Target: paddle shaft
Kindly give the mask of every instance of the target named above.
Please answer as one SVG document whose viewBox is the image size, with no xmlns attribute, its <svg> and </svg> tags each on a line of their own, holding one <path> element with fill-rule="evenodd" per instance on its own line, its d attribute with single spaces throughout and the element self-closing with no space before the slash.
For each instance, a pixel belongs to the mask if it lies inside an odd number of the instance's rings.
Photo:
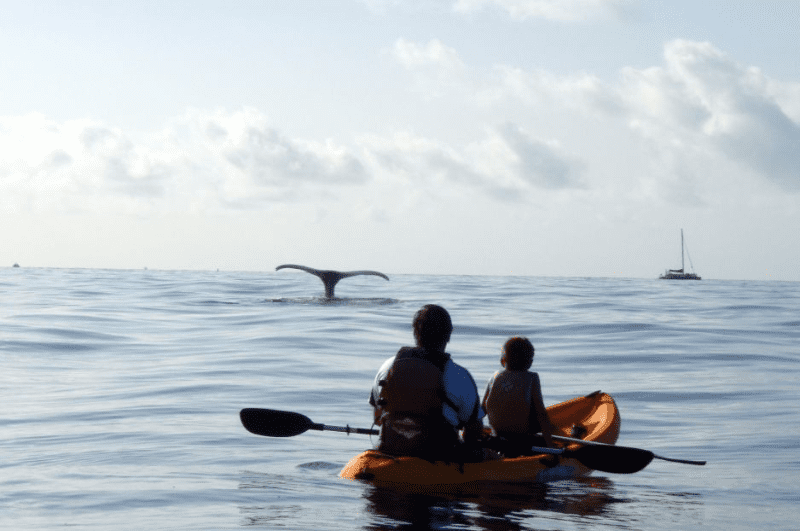
<svg viewBox="0 0 800 531">
<path fill-rule="evenodd" d="M 352 428 L 348 425 L 343 427 L 310 422 L 310 423 L 306 425 L 308 429 L 320 431 L 330 431 L 341 432 L 349 434 L 352 433 L 368 435 L 378 435 L 380 434 L 379 430 L 359 428 Z M 552 448 L 533 446 L 532 451 L 544 454 L 560 455 L 565 452 L 565 448 Z"/>
<path fill-rule="evenodd" d="M 310 429 L 313 429 L 323 431 L 330 431 L 343 432 L 348 434 L 353 433 L 367 435 L 379 435 L 380 431 L 373 429 L 355 428 L 351 428 L 349 425 L 345 427 L 337 426 L 333 426 L 315 423 Z"/>
</svg>

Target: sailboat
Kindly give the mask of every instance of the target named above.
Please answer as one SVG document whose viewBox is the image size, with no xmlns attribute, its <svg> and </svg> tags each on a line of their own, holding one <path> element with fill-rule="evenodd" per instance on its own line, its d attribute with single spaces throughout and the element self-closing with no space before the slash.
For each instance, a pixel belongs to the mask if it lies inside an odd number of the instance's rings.
<svg viewBox="0 0 800 531">
<path fill-rule="evenodd" d="M 668 269 L 664 274 L 659 276 L 659 279 L 689 280 L 701 280 L 701 277 L 692 272 L 691 274 L 684 271 L 684 242 L 683 229 L 681 229 L 681 269 L 676 270 Z M 691 265 L 691 258 L 690 263 Z"/>
</svg>

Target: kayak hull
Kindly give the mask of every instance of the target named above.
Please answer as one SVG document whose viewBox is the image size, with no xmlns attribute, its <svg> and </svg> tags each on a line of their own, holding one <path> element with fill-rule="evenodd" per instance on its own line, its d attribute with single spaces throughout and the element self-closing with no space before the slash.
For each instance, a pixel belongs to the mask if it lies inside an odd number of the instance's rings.
<svg viewBox="0 0 800 531">
<path fill-rule="evenodd" d="M 419 458 L 390 456 L 374 450 L 367 450 L 350 460 L 340 473 L 342 478 L 366 480 L 376 483 L 415 486 L 451 485 L 484 482 L 547 482 L 587 475 L 593 471 L 574 459 L 541 454 L 510 459 L 487 460 L 479 463 L 459 463 L 431 462 Z M 620 428 L 619 412 L 611 396 L 598 391 L 587 396 L 577 398 L 547 407 L 549 416 L 556 429 L 554 435 L 574 437 L 573 427 L 586 431 L 581 439 L 614 445 L 618 437 Z"/>
</svg>

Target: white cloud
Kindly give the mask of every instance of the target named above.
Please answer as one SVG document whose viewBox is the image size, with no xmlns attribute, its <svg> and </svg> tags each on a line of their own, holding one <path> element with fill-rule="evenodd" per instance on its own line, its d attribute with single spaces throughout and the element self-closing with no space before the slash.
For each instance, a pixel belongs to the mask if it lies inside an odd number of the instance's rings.
<svg viewBox="0 0 800 531">
<path fill-rule="evenodd" d="M 765 93 L 775 100 L 785 114 L 789 117 L 796 123 L 800 123 L 800 82 L 789 83 L 772 80 L 765 80 L 767 84 L 765 88 Z"/>
<path fill-rule="evenodd" d="M 582 188 L 581 175 L 585 165 L 576 158 L 565 153 L 559 144 L 554 141 L 543 141 L 533 137 L 517 126 L 509 124 L 501 129 L 500 136 L 504 142 L 515 155 L 515 169 L 519 178 L 537 187 L 553 189 Z"/>
<path fill-rule="evenodd" d="M 386 12 L 390 8 L 395 7 L 402 4 L 401 0 L 358 0 L 362 3 L 370 10 L 374 12 L 382 14 Z"/>
<path fill-rule="evenodd" d="M 465 80 L 466 68 L 455 49 L 444 44 L 439 39 L 432 39 L 426 43 L 419 43 L 400 38 L 395 41 L 390 52 L 392 57 L 405 69 L 412 74 L 415 83 L 414 88 L 428 98 L 441 96 L 445 93 L 463 89 L 467 81 Z"/>
<path fill-rule="evenodd" d="M 39 114 L 0 119 L 0 185 L 2 199 L 11 210 L 49 208 L 80 209 L 84 200 L 118 191 L 129 197 L 144 196 L 150 197 L 162 195 L 163 191 L 156 168 L 143 165 L 143 160 L 138 160 L 134 147 L 119 130 L 108 128 L 89 120 L 75 120 L 57 123 Z"/>
<path fill-rule="evenodd" d="M 497 129 L 489 131 L 484 138 L 461 147 L 455 147 L 442 142 L 416 136 L 406 133 L 387 138 L 371 138 L 363 140 L 363 146 L 373 172 L 383 175 L 382 187 L 389 182 L 404 184 L 405 188 L 445 197 L 452 196 L 459 191 L 472 191 L 482 197 L 491 197 L 501 202 L 522 200 L 535 192 L 584 187 L 581 178 L 585 163 L 568 153 L 556 142 L 537 139 L 514 124 L 507 124 Z"/>
<path fill-rule="evenodd" d="M 366 209 L 385 218 L 389 212 L 398 212 L 425 197 L 447 198 L 464 193 L 493 197 L 500 201 L 517 201 L 533 191 L 578 187 L 582 165 L 553 141 L 540 141 L 514 124 L 490 132 L 483 138 L 462 146 L 407 133 L 381 137 L 363 137 L 348 147 L 333 143 L 292 139 L 271 126 L 263 115 L 253 109 L 230 113 L 192 111 L 169 122 L 159 133 L 136 143 L 117 129 L 92 121 L 55 122 L 39 115 L 1 120 L 0 144 L 11 147 L 0 155 L 0 202 L 8 209 L 22 211 L 130 213 L 136 217 L 171 211 L 198 212 L 235 209 L 268 209 L 289 203 L 312 204 L 320 199 L 330 201 L 343 196 L 342 186 L 348 188 L 347 197 L 354 209 Z"/>
<path fill-rule="evenodd" d="M 509 13 L 512 17 L 522 20 L 533 18 L 539 18 L 562 21 L 577 21 L 586 20 L 607 12 L 618 13 L 624 11 L 634 0 L 456 0 L 455 11 L 469 13 L 477 11 L 489 6 L 495 6 Z"/>
<path fill-rule="evenodd" d="M 588 73 L 579 73 L 567 76 L 559 76 L 543 70 L 527 71 L 517 67 L 498 65 L 495 69 L 497 78 L 482 89 L 477 98 L 489 105 L 501 100 L 512 99 L 529 106 L 548 106 L 554 103 L 563 108 L 574 109 L 591 114 L 596 113 L 608 114 L 621 112 L 622 103 L 616 90 L 598 77 Z"/>
<path fill-rule="evenodd" d="M 11 210 L 129 210 L 143 214 L 156 209 L 200 209 L 256 206 L 265 202 L 313 197 L 315 193 L 335 195 L 337 187 L 363 184 L 368 178 L 360 161 L 346 149 L 329 141 L 308 141 L 288 138 L 267 125 L 265 118 L 257 111 L 247 110 L 233 113 L 192 111 L 168 124 L 166 128 L 147 140 L 135 143 L 120 130 L 87 120 L 56 122 L 39 115 L 0 119 L 0 181 L 1 201 Z"/>
<path fill-rule="evenodd" d="M 374 218 L 389 219 L 427 197 L 490 197 L 500 204 L 574 191 L 617 197 L 621 193 L 640 202 L 656 199 L 688 205 L 702 205 L 722 186 L 758 173 L 782 190 L 800 190 L 800 127 L 797 120 L 800 97 L 799 87 L 767 78 L 760 71 L 740 65 L 709 44 L 675 40 L 666 47 L 664 64 L 644 69 L 626 68 L 616 84 L 582 72 L 568 77 L 498 65 L 487 77 L 469 76 L 456 51 L 435 40 L 422 45 L 400 40 L 395 43 L 395 56 L 411 69 L 441 71 L 459 81 L 448 86 L 448 102 L 463 109 L 462 124 L 484 131 L 459 142 L 446 135 L 386 132 L 357 138 L 348 143 L 291 137 L 269 122 L 262 113 L 251 108 L 235 112 L 192 110 L 168 123 L 155 136 L 134 141 L 118 128 L 88 120 L 57 122 L 40 115 L 0 119 L 0 202 L 5 210 L 129 212 L 141 217 L 153 212 L 251 209 L 268 210 L 288 205 L 342 200 Z M 593 128 L 581 138 L 549 134 L 539 117 L 545 111 L 557 116 L 565 110 Z M 626 123 L 639 138 L 639 144 L 625 143 L 617 153 L 591 152 L 593 144 L 625 142 L 607 132 Z M 629 165 L 618 157 L 645 159 L 650 167 Z"/>
<path fill-rule="evenodd" d="M 800 190 L 800 124 L 793 116 L 796 112 L 790 89 L 778 90 L 778 83 L 765 77 L 759 70 L 738 64 L 710 44 L 678 40 L 667 45 L 665 52 L 665 66 L 642 70 L 626 69 L 620 93 L 628 109 L 632 127 L 667 150 L 707 150 L 720 156 L 729 157 L 750 168 L 785 190 Z"/>
<path fill-rule="evenodd" d="M 445 45 L 437 39 L 433 39 L 425 44 L 421 44 L 401 38 L 395 41 L 392 50 L 394 56 L 403 66 L 409 69 L 432 68 L 449 71 L 459 70 L 463 68 L 463 64 L 456 50 Z"/>
<path fill-rule="evenodd" d="M 704 204 L 700 188 L 720 178 L 721 169 L 732 170 L 730 160 L 739 165 L 738 175 L 754 172 L 784 191 L 800 191 L 800 85 L 770 79 L 757 69 L 739 64 L 709 43 L 676 40 L 666 45 L 663 65 L 640 69 L 625 67 L 618 82 L 606 81 L 587 73 L 559 76 L 542 70 L 529 71 L 501 64 L 495 68 L 496 77 L 484 84 L 477 98 L 486 108 L 501 109 L 528 108 L 531 113 L 572 111 L 571 121 L 581 115 L 591 121 L 599 119 L 593 127 L 609 127 L 615 120 L 624 119 L 632 131 L 643 139 L 662 182 L 662 197 L 685 204 Z"/>
</svg>

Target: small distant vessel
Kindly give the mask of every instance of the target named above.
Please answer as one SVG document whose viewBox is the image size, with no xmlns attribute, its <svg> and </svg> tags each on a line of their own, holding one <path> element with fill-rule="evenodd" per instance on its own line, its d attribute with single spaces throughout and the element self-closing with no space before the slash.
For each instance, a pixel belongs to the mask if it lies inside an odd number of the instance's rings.
<svg viewBox="0 0 800 531">
<path fill-rule="evenodd" d="M 14 263 L 12 267 L 14 268 L 18 268 L 20 267 L 18 263 Z"/>
<path fill-rule="evenodd" d="M 659 279 L 689 280 L 701 280 L 701 277 L 697 275 L 693 272 L 689 273 L 685 272 L 684 267 L 684 249 L 685 247 L 684 242 L 683 229 L 681 229 L 681 269 L 676 270 L 668 269 L 664 274 L 659 276 Z M 690 266 L 691 264 L 691 257 L 690 259 Z"/>
</svg>

